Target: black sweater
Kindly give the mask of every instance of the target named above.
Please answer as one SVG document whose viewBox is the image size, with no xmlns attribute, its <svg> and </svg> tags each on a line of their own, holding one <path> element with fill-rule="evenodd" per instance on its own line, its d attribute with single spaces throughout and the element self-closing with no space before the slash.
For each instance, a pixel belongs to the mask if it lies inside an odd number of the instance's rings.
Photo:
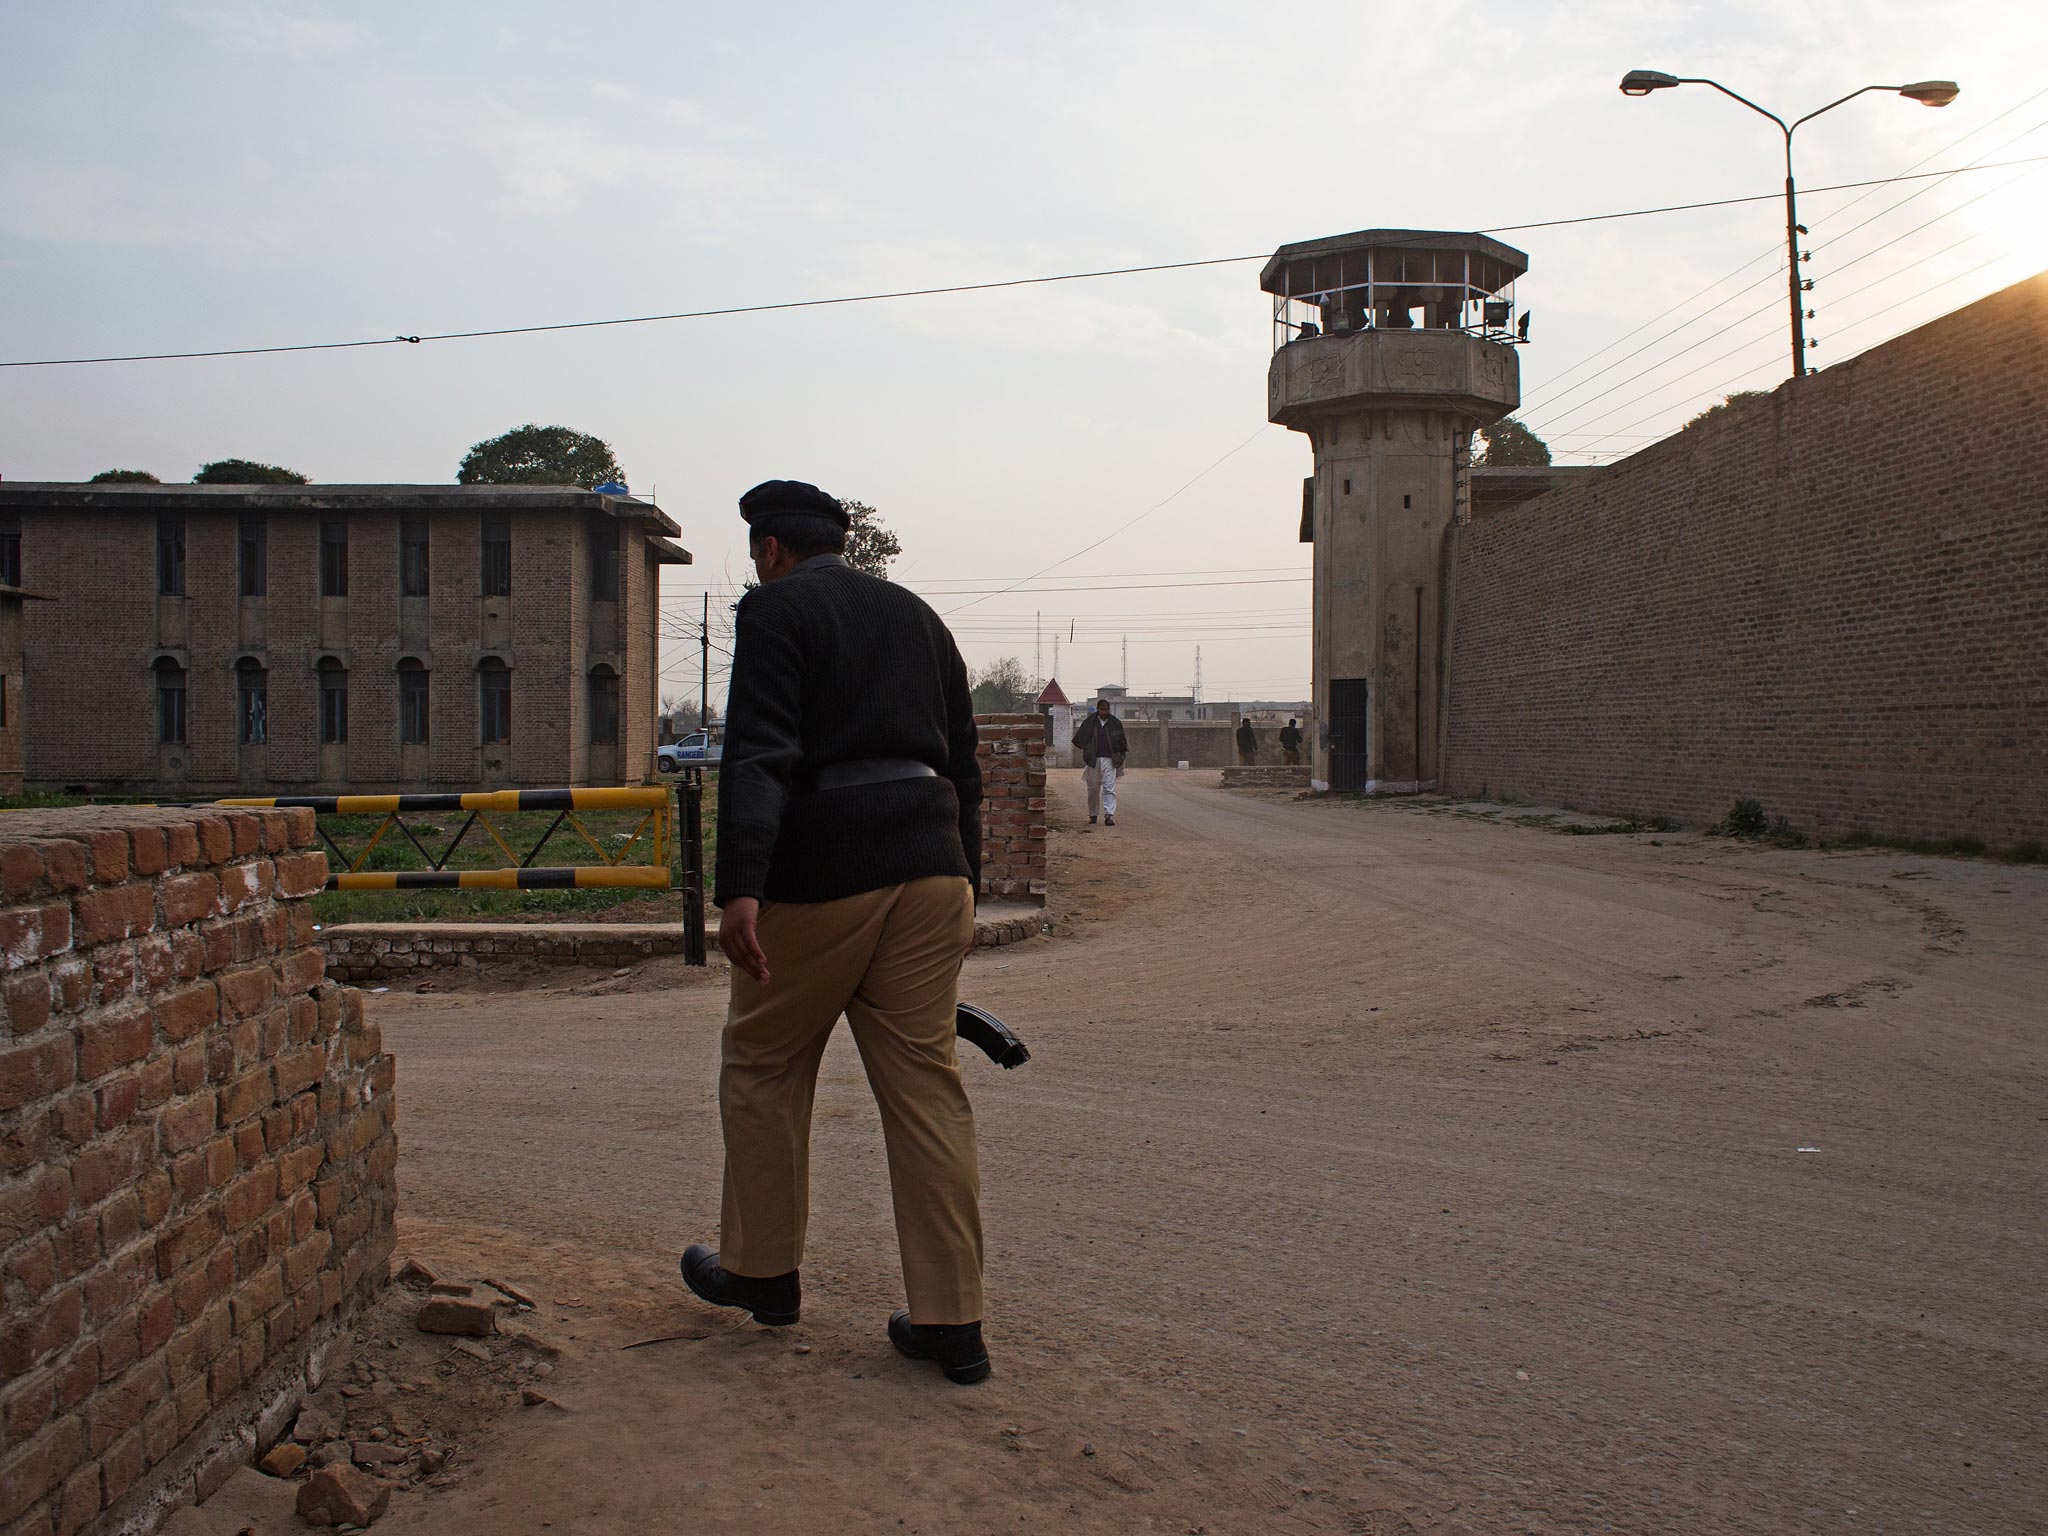
<svg viewBox="0 0 2048 1536">
<path fill-rule="evenodd" d="M 905 588 L 854 570 L 838 556 L 818 556 L 745 595 L 738 606 L 725 738 L 720 766 L 714 900 L 721 906 L 737 896 L 794 902 L 824 902 L 929 876 L 960 876 L 979 886 L 981 786 L 967 671 L 949 632 L 934 611 Z M 873 759 L 916 759 L 939 775 L 821 791 L 806 789 L 809 775 L 824 766 Z"/>
</svg>

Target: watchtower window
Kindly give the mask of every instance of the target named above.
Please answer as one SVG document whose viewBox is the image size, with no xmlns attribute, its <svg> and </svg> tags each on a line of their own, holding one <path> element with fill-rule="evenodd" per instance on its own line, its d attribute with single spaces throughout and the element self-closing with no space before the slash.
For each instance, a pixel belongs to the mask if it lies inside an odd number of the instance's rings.
<svg viewBox="0 0 2048 1536">
<path fill-rule="evenodd" d="M 18 515 L 10 514 L 0 518 L 0 584 L 18 587 L 21 583 L 21 525 Z"/>
</svg>

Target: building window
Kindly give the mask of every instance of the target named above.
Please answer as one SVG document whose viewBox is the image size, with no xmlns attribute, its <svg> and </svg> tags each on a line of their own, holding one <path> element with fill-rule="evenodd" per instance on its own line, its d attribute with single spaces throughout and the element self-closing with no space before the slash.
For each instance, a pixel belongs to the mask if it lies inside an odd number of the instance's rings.
<svg viewBox="0 0 2048 1536">
<path fill-rule="evenodd" d="M 344 665 L 335 657 L 325 657 L 319 662 L 320 740 L 322 744 L 346 744 L 348 737 L 348 674 Z"/>
<path fill-rule="evenodd" d="M 348 526 L 345 520 L 323 520 L 320 529 L 320 589 L 322 597 L 346 597 L 348 593 Z"/>
<path fill-rule="evenodd" d="M 267 571 L 267 523 L 263 514 L 245 514 L 240 518 L 238 542 L 238 564 L 239 592 L 242 597 L 262 597 L 266 594 Z"/>
<path fill-rule="evenodd" d="M 21 585 L 21 527 L 19 517 L 15 515 L 0 516 L 0 585 L 17 586 Z"/>
<path fill-rule="evenodd" d="M 617 745 L 619 721 L 619 678 L 609 666 L 599 665 L 589 675 L 589 699 L 590 744 L 596 746 Z"/>
<path fill-rule="evenodd" d="M 155 664 L 159 743 L 164 746 L 183 746 L 187 740 L 187 676 L 185 670 L 170 658 L 161 658 Z"/>
<path fill-rule="evenodd" d="M 430 573 L 428 525 L 425 519 L 406 519 L 401 522 L 400 543 L 400 592 L 405 597 L 424 597 L 428 595 Z"/>
<path fill-rule="evenodd" d="M 400 741 L 406 745 L 424 745 L 430 741 L 430 704 L 429 673 L 418 660 L 408 657 L 399 662 Z"/>
<path fill-rule="evenodd" d="M 160 515 L 157 521 L 158 579 L 159 596 L 185 596 L 185 524 L 182 515 Z"/>
<path fill-rule="evenodd" d="M 238 703 L 238 743 L 243 746 L 262 745 L 267 741 L 267 672 L 262 665 L 252 659 L 245 658 L 237 663 Z"/>
<path fill-rule="evenodd" d="M 511 581 L 511 537 L 509 520 L 484 520 L 482 527 L 481 593 L 484 597 L 509 596 Z"/>
<path fill-rule="evenodd" d="M 504 664 L 495 658 L 486 658 L 479 666 L 481 742 L 486 745 L 503 745 L 509 743 L 511 736 L 511 676 Z"/>
<path fill-rule="evenodd" d="M 617 529 L 607 525 L 593 530 L 591 540 L 592 595 L 595 601 L 616 602 L 619 595 L 619 554 Z"/>
<path fill-rule="evenodd" d="M 0 728 L 5 728 L 7 721 L 7 694 L 6 679 L 4 675 L 0 675 Z"/>
</svg>

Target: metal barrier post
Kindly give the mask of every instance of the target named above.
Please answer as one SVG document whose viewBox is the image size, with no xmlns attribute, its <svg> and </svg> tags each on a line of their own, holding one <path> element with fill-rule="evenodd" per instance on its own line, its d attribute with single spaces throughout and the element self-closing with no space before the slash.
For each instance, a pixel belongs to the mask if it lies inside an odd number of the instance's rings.
<svg viewBox="0 0 2048 1536">
<path fill-rule="evenodd" d="M 702 805 L 704 786 L 703 768 L 686 766 L 677 788 L 682 813 L 679 822 L 683 876 L 684 959 L 687 965 L 704 966 L 708 963 L 705 906 L 706 886 L 703 855 Z"/>
</svg>

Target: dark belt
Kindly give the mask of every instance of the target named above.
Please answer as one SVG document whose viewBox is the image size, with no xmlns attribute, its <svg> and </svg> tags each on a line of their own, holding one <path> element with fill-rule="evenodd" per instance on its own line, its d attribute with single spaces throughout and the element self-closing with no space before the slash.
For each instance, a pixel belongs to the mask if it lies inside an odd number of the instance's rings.
<svg viewBox="0 0 2048 1536">
<path fill-rule="evenodd" d="M 817 769 L 807 776 L 808 787 L 815 791 L 827 790 L 938 776 L 935 769 L 922 761 L 907 759 L 867 759 L 831 764 Z"/>
</svg>

